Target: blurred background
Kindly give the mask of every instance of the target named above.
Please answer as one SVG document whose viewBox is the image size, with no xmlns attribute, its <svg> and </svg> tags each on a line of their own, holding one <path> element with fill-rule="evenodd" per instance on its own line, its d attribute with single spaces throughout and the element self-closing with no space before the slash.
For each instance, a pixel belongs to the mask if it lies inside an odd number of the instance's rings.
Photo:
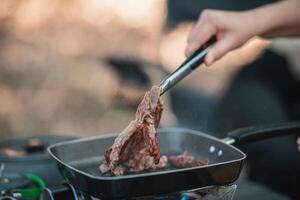
<svg viewBox="0 0 300 200">
<path fill-rule="evenodd" d="M 200 3 L 195 7 L 195 1 L 188 1 L 184 4 L 177 1 L 146 0 L 142 1 L 136 0 L 121 1 L 117 0 L 70 0 L 66 1 L 50 0 L 28 0 L 24 1 L 2 0 L 0 6 L 0 116 L 1 138 L 23 135 L 53 133 L 84 136 L 120 131 L 133 117 L 134 109 L 144 93 L 153 84 L 158 84 L 166 73 L 175 69 L 185 59 L 183 52 L 185 46 L 187 34 L 202 9 L 211 6 L 226 5 L 221 2 L 216 5 L 207 5 Z M 221 97 L 226 89 L 233 74 L 239 69 L 241 65 L 252 60 L 266 44 L 262 41 L 256 40 L 242 50 L 229 55 L 210 69 L 202 68 L 177 87 L 188 87 L 191 91 L 203 96 L 200 101 L 209 102 L 208 108 L 199 108 L 201 112 L 205 112 L 209 118 L 199 112 L 187 113 L 178 111 L 185 122 L 184 115 L 189 115 L 201 124 L 200 128 L 213 130 L 212 112 L 216 99 Z M 173 125 L 176 120 L 173 110 L 167 108 L 162 125 Z M 180 102 L 173 102 L 184 110 L 189 103 Z M 241 4 L 235 9 L 244 9 L 250 6 Z M 172 105 L 166 102 L 166 108 Z M 254 2 L 253 6 L 260 5 Z"/>
<path fill-rule="evenodd" d="M 56 134 L 80 137 L 119 132 L 133 119 L 136 107 L 144 94 L 152 85 L 159 84 L 164 76 L 175 69 L 184 59 L 184 51 L 187 35 L 203 9 L 209 8 L 228 10 L 245 10 L 276 1 L 262 0 L 240 1 L 236 0 L 204 1 L 191 0 L 187 1 L 170 0 L 34 0 L 1 0 L 0 11 L 0 139 L 33 135 Z M 300 42 L 296 39 L 267 41 L 261 38 L 254 38 L 241 48 L 231 52 L 209 68 L 203 67 L 195 72 L 164 96 L 165 108 L 161 126 L 182 126 L 199 130 L 223 138 L 228 131 L 245 126 L 300 119 L 300 103 L 299 66 Z M 300 159 L 296 149 L 295 136 L 261 142 L 242 148 L 249 156 L 250 176 L 254 180 L 273 185 L 272 187 L 282 192 L 295 194 L 296 188 L 292 183 L 300 180 L 294 174 L 298 172 Z M 262 168 L 267 166 L 274 169 L 275 176 L 287 169 L 288 173 L 281 179 L 275 180 L 273 175 L 266 176 Z M 274 163 L 289 163 L 292 159 L 296 165 L 274 167 Z M 289 183 L 288 188 L 282 189 L 283 179 Z M 255 155 L 255 160 L 251 160 L 251 155 Z M 274 150 L 274 145 L 280 146 Z"/>
<path fill-rule="evenodd" d="M 135 106 L 141 98 L 143 94 L 151 85 L 149 75 L 144 72 L 147 68 L 159 68 L 148 63 L 158 63 L 160 36 L 165 17 L 165 2 L 153 0 L 140 1 L 136 0 L 125 1 L 95 0 L 54 1 L 50 0 L 39 0 L 19 1 L 3 0 L 0 5 L 0 118 L 1 138 L 27 134 L 40 134 L 53 133 L 86 136 L 120 131 L 133 117 Z M 141 60 L 141 65 L 139 62 L 127 65 L 128 74 L 123 74 L 123 63 Z M 156 71 L 160 73 L 162 69 L 155 69 Z"/>
</svg>

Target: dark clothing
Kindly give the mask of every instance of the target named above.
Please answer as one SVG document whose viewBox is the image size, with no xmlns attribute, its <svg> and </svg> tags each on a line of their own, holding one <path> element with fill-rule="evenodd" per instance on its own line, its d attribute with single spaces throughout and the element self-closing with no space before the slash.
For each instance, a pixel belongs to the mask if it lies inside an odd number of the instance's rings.
<svg viewBox="0 0 300 200">
<path fill-rule="evenodd" d="M 217 100 L 204 94 L 198 94 L 186 90 L 182 90 L 177 92 L 175 87 L 171 92 L 172 102 L 174 111 L 181 126 L 185 126 L 212 133 L 216 136 L 223 137 L 229 131 L 237 128 L 255 125 L 294 120 L 300 120 L 300 85 L 299 81 L 295 79 L 289 69 L 285 59 L 268 50 L 260 59 L 242 69 L 234 79 L 230 88 L 218 106 Z M 284 193 L 297 199 L 300 199 L 300 190 L 299 186 L 300 176 L 300 154 L 296 148 L 296 136 L 290 136 L 272 139 L 241 147 L 249 157 L 247 159 L 250 170 L 250 178 L 276 190 Z M 168 0 L 168 11 L 166 29 L 172 29 L 181 22 L 192 21 L 196 21 L 200 13 L 205 9 L 238 10 L 246 10 L 269 3 L 276 2 L 276 0 L 262 0 L 242 1 L 234 0 L 208 1 L 188 0 L 184 1 Z M 252 191 L 254 195 L 247 195 L 256 199 L 262 196 L 254 191 Z M 243 192 L 250 192 L 247 187 Z"/>
<path fill-rule="evenodd" d="M 166 28 L 170 28 L 174 27 L 180 23 L 186 21 L 194 21 L 198 18 L 200 13 L 205 9 L 209 9 L 230 10 L 237 11 L 253 9 L 253 8 L 267 4 L 277 2 L 278 0 L 251 0 L 246 1 L 234 0 L 220 0 L 216 1 L 202 0 L 203 1 L 195 0 L 186 0 L 182 1 L 178 0 L 168 0 L 167 7 L 168 11 L 167 13 Z"/>
<path fill-rule="evenodd" d="M 245 67 L 237 74 L 224 98 L 222 100 L 219 106 L 218 113 L 217 122 L 220 132 L 225 133 L 231 130 L 243 127 L 262 124 L 295 120 L 300 120 L 300 83 L 292 74 L 285 59 L 270 51 L 266 51 L 261 58 Z M 241 146 L 241 148 L 248 156 L 249 174 L 251 179 L 262 183 L 276 190 L 286 194 L 291 195 L 299 200 L 300 196 L 299 184 L 300 176 L 300 154 L 297 150 L 296 141 L 296 135 L 271 139 Z"/>
</svg>

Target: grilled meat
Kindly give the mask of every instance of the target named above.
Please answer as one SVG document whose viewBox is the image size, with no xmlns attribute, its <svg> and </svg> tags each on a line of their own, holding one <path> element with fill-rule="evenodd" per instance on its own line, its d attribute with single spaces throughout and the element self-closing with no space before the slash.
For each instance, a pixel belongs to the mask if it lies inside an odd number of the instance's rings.
<svg viewBox="0 0 300 200">
<path fill-rule="evenodd" d="M 193 156 L 188 153 L 188 151 L 184 151 L 182 154 L 175 156 L 170 156 L 169 155 L 168 160 L 172 166 L 179 168 L 188 167 L 198 166 L 207 165 L 209 161 L 207 160 L 209 159 L 198 160 Z"/>
<path fill-rule="evenodd" d="M 137 108 L 135 120 L 131 121 L 129 125 L 123 130 L 115 140 L 113 145 L 107 150 L 105 156 L 105 160 L 101 166 L 100 165 L 100 170 L 104 173 L 110 171 L 115 175 L 122 175 L 124 172 L 124 165 L 127 165 L 132 171 L 136 171 L 138 169 L 147 169 L 151 168 L 150 163 L 153 165 L 161 165 L 160 152 L 158 147 L 157 132 L 157 128 L 160 121 L 163 109 L 163 106 L 160 100 L 160 90 L 158 86 L 153 86 L 150 91 L 146 92 L 145 96 Z"/>
</svg>

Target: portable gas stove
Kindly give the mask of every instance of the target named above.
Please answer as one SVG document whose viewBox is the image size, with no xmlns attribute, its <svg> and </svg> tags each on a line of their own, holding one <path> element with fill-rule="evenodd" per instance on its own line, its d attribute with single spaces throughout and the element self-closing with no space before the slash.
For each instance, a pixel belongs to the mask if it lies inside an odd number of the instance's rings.
<svg viewBox="0 0 300 200">
<path fill-rule="evenodd" d="M 1 164 L 0 167 L 0 200 L 67 200 L 100 200 L 100 199 L 92 197 L 81 192 L 77 190 L 70 184 L 66 183 L 53 187 L 46 187 L 46 183 L 38 176 L 33 174 L 27 174 L 23 175 L 17 174 L 4 174 L 5 165 Z M 135 198 L 129 198 L 132 200 L 162 200 L 166 199 L 171 200 L 232 200 L 236 190 L 237 185 L 232 185 L 211 187 L 196 189 L 192 191 L 178 192 L 178 193 L 163 195 L 152 196 Z"/>
<path fill-rule="evenodd" d="M 0 200 L 53 200 L 100 200 L 100 199 L 92 197 L 81 192 L 76 190 L 73 186 L 67 183 L 62 184 L 62 185 L 55 187 L 41 189 L 41 187 L 35 188 L 10 189 L 5 191 L 1 191 L 0 196 Z M 216 187 L 204 188 L 186 192 L 179 192 L 174 194 L 153 196 L 149 197 L 129 198 L 132 200 L 162 200 L 166 199 L 171 200 L 232 200 L 236 190 L 237 186 L 235 185 L 231 185 L 227 186 L 220 186 Z"/>
<path fill-rule="evenodd" d="M 39 175 L 33 174 L 27 173 L 29 174 L 12 173 L 10 170 L 6 171 L 5 169 L 6 167 L 4 163 L 0 163 L 0 200 L 100 200 L 100 199 L 87 195 L 75 189 L 71 184 L 67 183 L 56 185 L 49 187 L 48 182 L 43 180 Z M 134 198 L 129 198 L 132 200 L 162 200 L 166 199 L 171 200 L 216 200 L 229 200 L 233 199 L 237 186 L 233 184 L 233 185 L 211 187 L 196 189 L 192 191 L 177 192 L 177 193 L 162 195 L 157 195 L 144 197 Z"/>
<path fill-rule="evenodd" d="M 236 190 L 237 186 L 235 185 L 230 185 L 226 186 L 221 186 L 205 188 L 197 189 L 192 191 L 184 192 L 180 192 L 173 194 L 165 195 L 161 195 L 148 197 L 130 198 L 132 200 L 162 200 L 166 199 L 171 200 L 232 200 Z M 66 183 L 57 188 L 46 188 L 41 195 L 40 200 L 66 200 L 64 199 L 73 200 L 100 200 L 100 199 L 89 196 L 82 193 L 78 191 L 71 185 Z"/>
<path fill-rule="evenodd" d="M 68 183 L 64 183 L 60 184 L 60 181 L 54 183 L 51 178 L 58 178 L 50 174 L 50 179 L 44 179 L 45 174 L 49 173 L 49 168 L 45 168 L 45 173 L 34 173 L 37 171 L 33 170 L 31 172 L 33 173 L 28 173 L 12 170 L 11 165 L 4 162 L 0 162 L 0 200 L 101 200 L 98 198 L 92 197 L 77 190 L 73 186 Z M 235 193 L 237 185 L 233 185 L 221 186 L 196 189 L 192 191 L 177 192 L 172 194 L 158 195 L 144 197 L 134 198 L 129 198 L 132 200 L 146 200 L 150 199 L 159 200 L 167 199 L 172 200 L 192 200 L 196 199 L 215 200 L 231 200 Z M 30 167 L 28 169 L 30 172 Z"/>
</svg>

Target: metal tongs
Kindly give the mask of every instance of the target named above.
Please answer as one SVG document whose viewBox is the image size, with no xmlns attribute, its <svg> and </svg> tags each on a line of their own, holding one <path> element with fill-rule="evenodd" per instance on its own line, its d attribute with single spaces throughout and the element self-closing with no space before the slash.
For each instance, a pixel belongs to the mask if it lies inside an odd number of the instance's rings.
<svg viewBox="0 0 300 200">
<path fill-rule="evenodd" d="M 160 84 L 160 95 L 162 95 L 168 90 L 178 83 L 181 80 L 188 75 L 194 70 L 200 66 L 203 62 L 204 58 L 208 52 L 210 48 L 214 43 L 216 41 L 215 37 L 213 37 L 204 45 L 196 51 L 190 56 L 173 72 L 166 77 Z"/>
</svg>

